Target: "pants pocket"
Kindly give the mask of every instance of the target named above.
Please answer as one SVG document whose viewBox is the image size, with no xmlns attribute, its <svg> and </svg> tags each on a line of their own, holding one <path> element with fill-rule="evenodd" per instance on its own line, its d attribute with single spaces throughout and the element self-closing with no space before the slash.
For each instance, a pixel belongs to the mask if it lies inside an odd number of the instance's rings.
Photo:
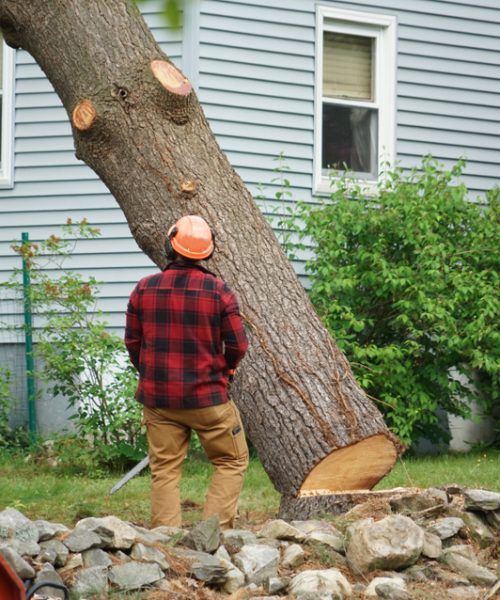
<svg viewBox="0 0 500 600">
<path fill-rule="evenodd" d="M 233 425 L 231 430 L 231 434 L 235 455 L 239 458 L 248 457 L 248 449 L 240 415 L 238 410 L 231 400 L 230 404 L 232 408 L 235 420 L 235 424 Z"/>
</svg>

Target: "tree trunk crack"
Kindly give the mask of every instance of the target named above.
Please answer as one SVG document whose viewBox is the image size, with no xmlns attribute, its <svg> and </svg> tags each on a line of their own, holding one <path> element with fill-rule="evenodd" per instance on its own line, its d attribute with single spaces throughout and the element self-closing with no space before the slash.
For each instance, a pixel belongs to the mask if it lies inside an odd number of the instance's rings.
<svg viewBox="0 0 500 600">
<path fill-rule="evenodd" d="M 345 398 L 342 388 L 342 383 L 346 378 L 349 371 L 349 367 L 346 359 L 341 351 L 336 352 L 331 339 L 327 334 L 326 338 L 327 344 L 330 349 L 332 357 L 332 365 L 334 365 L 335 371 L 335 376 L 332 380 L 337 390 L 339 399 L 343 408 L 343 413 L 349 423 L 348 429 L 353 430 L 358 429 L 359 422 L 355 413 Z M 343 360 L 345 369 L 341 378 L 339 366 L 338 365 L 338 360 Z"/>
</svg>

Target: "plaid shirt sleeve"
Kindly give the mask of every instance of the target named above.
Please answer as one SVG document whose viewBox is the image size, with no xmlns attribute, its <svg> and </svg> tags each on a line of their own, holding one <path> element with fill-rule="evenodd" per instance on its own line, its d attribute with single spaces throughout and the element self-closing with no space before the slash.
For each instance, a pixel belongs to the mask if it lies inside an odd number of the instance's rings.
<svg viewBox="0 0 500 600">
<path fill-rule="evenodd" d="M 236 298 L 233 292 L 225 284 L 222 299 L 223 310 L 221 317 L 221 329 L 222 339 L 224 343 L 224 356 L 226 360 L 228 370 L 234 370 L 245 354 L 248 348 L 248 342 L 243 323 Z"/>
<path fill-rule="evenodd" d="M 125 343 L 131 361 L 135 368 L 139 370 L 140 358 L 140 352 L 142 340 L 142 327 L 138 310 L 138 301 L 139 297 L 137 285 L 131 294 L 128 305 L 126 314 Z"/>
</svg>

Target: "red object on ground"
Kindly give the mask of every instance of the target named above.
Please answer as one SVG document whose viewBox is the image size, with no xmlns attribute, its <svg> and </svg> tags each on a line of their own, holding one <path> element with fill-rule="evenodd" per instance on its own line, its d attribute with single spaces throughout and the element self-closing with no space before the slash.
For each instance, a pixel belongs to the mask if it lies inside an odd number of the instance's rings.
<svg viewBox="0 0 500 600">
<path fill-rule="evenodd" d="M 0 554 L 0 600 L 25 600 L 25 589 L 21 580 L 13 570 L 4 557 Z"/>
</svg>

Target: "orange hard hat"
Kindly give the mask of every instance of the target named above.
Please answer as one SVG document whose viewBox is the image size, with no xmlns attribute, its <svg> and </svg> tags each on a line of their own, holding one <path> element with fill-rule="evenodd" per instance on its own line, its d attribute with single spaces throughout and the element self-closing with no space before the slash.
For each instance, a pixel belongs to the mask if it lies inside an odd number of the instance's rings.
<svg viewBox="0 0 500 600">
<path fill-rule="evenodd" d="M 167 234 L 172 247 L 179 255 L 195 260 L 201 260 L 210 257 L 214 250 L 214 241 L 212 232 L 208 224 L 202 217 L 195 215 L 188 215 L 180 218 L 169 230 Z"/>
</svg>

